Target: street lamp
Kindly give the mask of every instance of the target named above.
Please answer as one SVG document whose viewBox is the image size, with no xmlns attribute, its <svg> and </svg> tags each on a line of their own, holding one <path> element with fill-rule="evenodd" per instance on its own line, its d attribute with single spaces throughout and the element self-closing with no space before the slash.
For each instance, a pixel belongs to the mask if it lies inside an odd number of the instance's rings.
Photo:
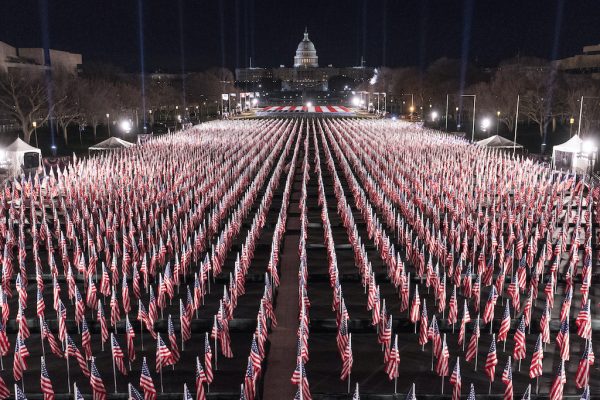
<svg viewBox="0 0 600 400">
<path fill-rule="evenodd" d="M 484 132 L 490 127 L 491 123 L 491 122 L 490 118 L 485 117 L 481 122 L 481 126 Z"/>
<path fill-rule="evenodd" d="M 431 115 L 432 122 L 435 122 L 438 116 L 438 115 L 437 111 L 433 111 L 432 110 Z"/>
<path fill-rule="evenodd" d="M 499 129 L 499 121 L 501 112 L 498 110 L 496 114 L 497 114 L 497 122 L 496 131 L 496 135 L 498 135 Z"/>
<path fill-rule="evenodd" d="M 128 134 L 130 133 L 132 129 L 132 125 L 130 120 L 122 120 L 119 125 L 122 131 Z"/>
<path fill-rule="evenodd" d="M 306 107 L 308 108 L 312 107 L 312 101 L 311 103 L 310 101 L 306 103 Z"/>
<path fill-rule="evenodd" d="M 108 112 L 106 115 L 107 120 L 107 124 L 109 137 L 111 136 L 110 123 L 110 118 L 109 120 L 110 115 Z"/>
<path fill-rule="evenodd" d="M 352 100 L 352 104 L 354 107 L 358 107 L 359 106 L 361 101 L 360 100 L 358 97 L 353 97 Z"/>
<path fill-rule="evenodd" d="M 32 123 L 33 128 L 34 126 L 34 131 L 36 143 L 36 147 L 38 147 L 38 143 L 37 130 L 37 123 L 38 122 L 34 121 Z"/>
<path fill-rule="evenodd" d="M 570 138 L 572 135 L 572 128 L 575 121 L 575 120 L 572 116 L 569 121 L 570 127 Z"/>
</svg>

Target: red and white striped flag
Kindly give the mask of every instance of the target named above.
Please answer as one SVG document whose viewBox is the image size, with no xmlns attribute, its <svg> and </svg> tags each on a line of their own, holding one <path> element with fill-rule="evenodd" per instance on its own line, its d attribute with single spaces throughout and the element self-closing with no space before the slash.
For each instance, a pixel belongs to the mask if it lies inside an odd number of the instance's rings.
<svg viewBox="0 0 600 400">
<path fill-rule="evenodd" d="M 90 383 L 91 388 L 92 386 L 93 396 L 93 400 L 106 400 L 107 393 L 105 388 L 101 377 L 97 368 L 95 364 L 95 358 L 92 356 L 90 370 L 91 368 Z"/>
<path fill-rule="evenodd" d="M 513 389 L 512 368 L 511 357 L 509 356 L 505 367 L 503 371 L 502 377 L 502 381 L 506 386 L 505 388 L 503 400 L 513 400 Z"/>
<path fill-rule="evenodd" d="M 564 364 L 564 360 L 561 359 L 558 366 L 557 373 L 553 381 L 550 389 L 549 398 L 551 400 L 562 400 L 563 394 L 564 385 L 566 382 L 566 378 Z"/>
<path fill-rule="evenodd" d="M 484 365 L 485 372 L 491 382 L 494 382 L 495 370 L 496 366 L 498 363 L 496 352 L 496 345 L 495 334 L 492 335 L 492 341 L 486 358 L 485 367 Z"/>
<path fill-rule="evenodd" d="M 41 357 L 40 372 L 40 387 L 43 394 L 44 400 L 54 400 L 55 394 L 53 389 L 52 382 L 48 374 L 44 357 Z"/>
</svg>

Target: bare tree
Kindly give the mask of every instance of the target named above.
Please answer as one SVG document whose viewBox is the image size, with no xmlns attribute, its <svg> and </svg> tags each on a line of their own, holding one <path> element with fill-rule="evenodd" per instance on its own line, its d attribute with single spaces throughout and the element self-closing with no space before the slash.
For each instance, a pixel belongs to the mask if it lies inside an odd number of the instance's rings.
<svg viewBox="0 0 600 400">
<path fill-rule="evenodd" d="M 20 71 L 9 71 L 0 74 L 0 108 L 18 121 L 25 141 L 29 144 L 34 128 L 32 124 L 35 120 L 38 126 L 45 124 L 49 117 L 49 112 L 56 104 L 61 102 L 61 99 L 55 99 L 55 103 L 49 106 L 48 97 L 48 91 L 42 74 Z"/>
<path fill-rule="evenodd" d="M 65 143 L 68 144 L 68 128 L 81 117 L 80 96 L 82 89 L 80 85 L 77 76 L 67 73 L 63 71 L 59 71 L 54 77 L 53 81 L 54 93 L 60 98 L 64 100 L 55 106 L 53 115 L 61 129 Z"/>
<path fill-rule="evenodd" d="M 111 103 L 111 92 L 114 93 L 113 84 L 107 81 L 99 79 L 85 79 L 80 82 L 80 108 L 82 117 L 92 128 L 94 140 L 97 140 L 97 127 L 105 120 L 107 111 L 112 110 Z"/>
</svg>

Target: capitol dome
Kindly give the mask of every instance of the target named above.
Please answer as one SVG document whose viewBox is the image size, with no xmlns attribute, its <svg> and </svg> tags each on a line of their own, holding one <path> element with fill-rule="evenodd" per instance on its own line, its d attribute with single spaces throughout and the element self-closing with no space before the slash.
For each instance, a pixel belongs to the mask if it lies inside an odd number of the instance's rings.
<svg viewBox="0 0 600 400">
<path fill-rule="evenodd" d="M 305 67 L 318 67 L 318 58 L 314 44 L 309 39 L 307 30 L 305 30 L 304 36 L 303 40 L 299 43 L 294 60 L 294 68 Z"/>
</svg>

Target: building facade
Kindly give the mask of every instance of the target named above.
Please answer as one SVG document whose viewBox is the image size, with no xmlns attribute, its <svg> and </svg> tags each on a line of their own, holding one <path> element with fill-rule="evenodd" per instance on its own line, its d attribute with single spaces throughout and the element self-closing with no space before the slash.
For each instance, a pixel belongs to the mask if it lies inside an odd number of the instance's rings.
<svg viewBox="0 0 600 400">
<path fill-rule="evenodd" d="M 600 79 L 600 44 L 583 47 L 583 54 L 573 56 L 555 61 L 557 69 L 570 73 L 585 74 L 589 74 L 595 79 Z"/>
<path fill-rule="evenodd" d="M 58 50 L 50 49 L 47 54 L 43 48 L 16 48 L 4 42 L 0 42 L 0 72 L 6 72 L 11 70 L 32 71 L 30 72 L 42 71 L 48 68 L 57 69 L 61 69 L 70 73 L 77 73 L 82 63 L 82 55 Z"/>
<path fill-rule="evenodd" d="M 330 65 L 325 67 L 319 66 L 317 52 L 313 42 L 309 38 L 309 32 L 305 31 L 304 36 L 298 45 L 293 61 L 293 67 L 261 68 L 252 67 L 248 68 L 237 68 L 235 72 L 237 84 L 255 87 L 263 81 L 281 81 L 281 91 L 329 91 L 329 82 L 331 78 L 339 76 L 358 83 L 369 80 L 373 76 L 374 68 L 362 66 L 354 67 L 334 67 Z"/>
</svg>

